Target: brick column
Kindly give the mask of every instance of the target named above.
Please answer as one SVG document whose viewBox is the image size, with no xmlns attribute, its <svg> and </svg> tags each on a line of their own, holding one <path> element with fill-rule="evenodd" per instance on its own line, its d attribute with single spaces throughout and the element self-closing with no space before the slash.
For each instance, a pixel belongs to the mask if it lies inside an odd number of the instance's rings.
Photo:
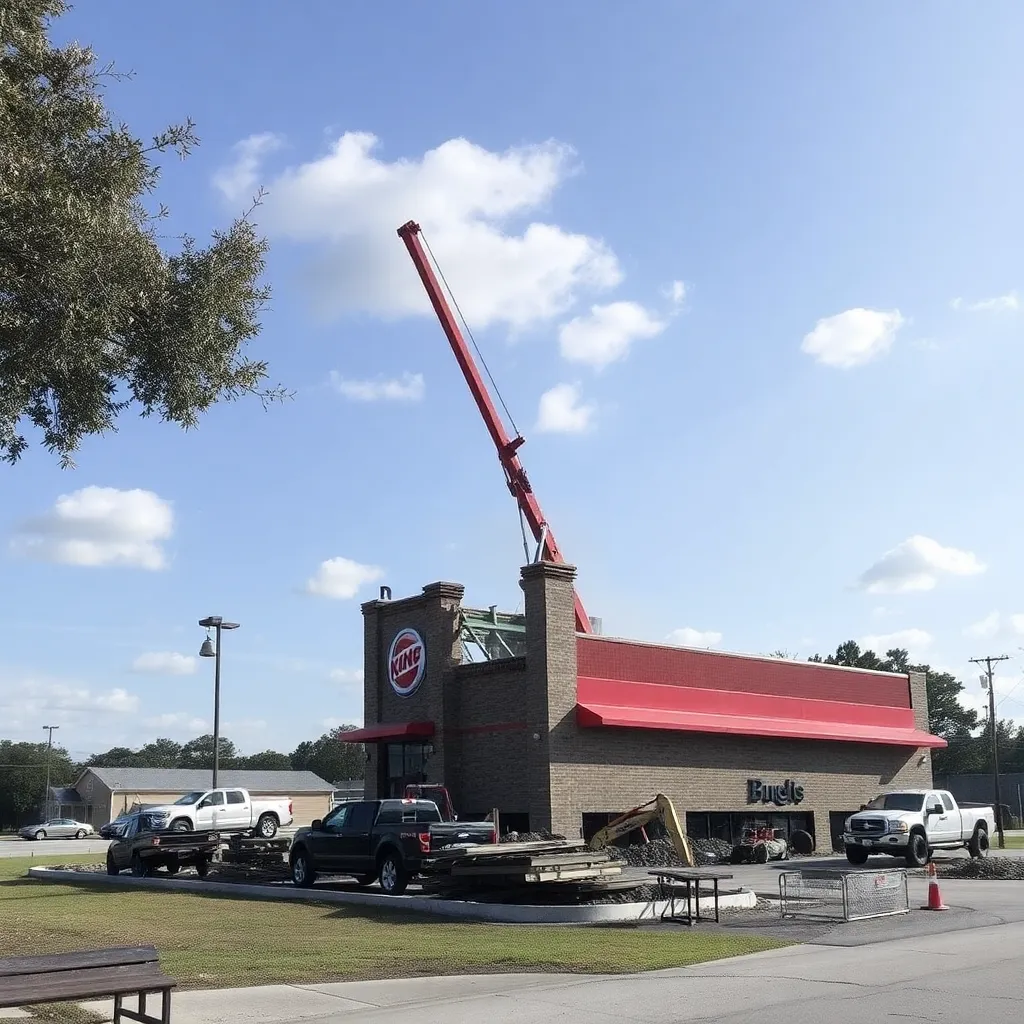
<svg viewBox="0 0 1024 1024">
<path fill-rule="evenodd" d="M 914 711 L 915 726 L 920 730 L 930 733 L 929 713 L 927 693 L 927 678 L 924 672 L 909 672 L 909 679 L 912 707 Z M 934 785 L 933 778 L 932 757 L 931 750 L 927 748 L 919 748 L 915 753 L 909 772 L 914 781 L 906 784 L 921 788 L 930 788 Z M 925 762 L 922 766 L 917 763 L 923 755 Z"/>
<path fill-rule="evenodd" d="M 576 701 L 577 657 L 573 582 L 576 574 L 575 566 L 545 562 L 526 565 L 521 571 L 526 613 L 526 700 L 525 715 L 528 726 L 527 780 L 531 829 L 550 829 L 572 838 L 578 836 L 580 825 L 577 800 L 571 790 L 575 730 L 574 709 Z"/>
</svg>

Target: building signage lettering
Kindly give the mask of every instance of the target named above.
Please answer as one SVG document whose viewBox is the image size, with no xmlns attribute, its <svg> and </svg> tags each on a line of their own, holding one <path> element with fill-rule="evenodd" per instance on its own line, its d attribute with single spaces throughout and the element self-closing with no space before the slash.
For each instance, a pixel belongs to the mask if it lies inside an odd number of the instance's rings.
<svg viewBox="0 0 1024 1024">
<path fill-rule="evenodd" d="M 762 780 L 748 779 L 747 784 L 747 804 L 755 803 L 772 804 L 779 806 L 801 803 L 804 798 L 804 788 L 796 783 L 790 778 L 779 784 L 769 784 Z"/>
<path fill-rule="evenodd" d="M 401 697 L 411 696 L 419 687 L 424 676 L 426 659 L 425 645 L 421 636 L 415 629 L 404 628 L 393 638 L 388 654 L 387 671 L 389 683 L 396 694 Z"/>
</svg>

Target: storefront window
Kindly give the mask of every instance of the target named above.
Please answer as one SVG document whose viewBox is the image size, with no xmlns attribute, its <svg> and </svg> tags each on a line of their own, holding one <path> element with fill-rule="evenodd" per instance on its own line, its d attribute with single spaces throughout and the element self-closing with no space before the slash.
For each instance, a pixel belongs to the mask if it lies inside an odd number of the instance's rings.
<svg viewBox="0 0 1024 1024">
<path fill-rule="evenodd" d="M 425 745 L 421 743 L 393 743 L 387 745 L 385 762 L 387 767 L 387 792 L 394 797 L 401 796 L 405 786 L 410 783 L 426 782 L 425 770 L 426 758 Z"/>
</svg>

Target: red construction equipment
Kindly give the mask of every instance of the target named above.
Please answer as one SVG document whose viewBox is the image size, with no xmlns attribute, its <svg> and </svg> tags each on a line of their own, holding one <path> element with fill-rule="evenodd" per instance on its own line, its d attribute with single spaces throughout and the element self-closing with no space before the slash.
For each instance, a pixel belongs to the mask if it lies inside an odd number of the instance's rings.
<svg viewBox="0 0 1024 1024">
<path fill-rule="evenodd" d="M 564 564 L 564 558 L 546 521 L 517 453 L 525 439 L 519 434 L 510 438 L 490 396 L 441 287 L 420 237 L 421 227 L 411 220 L 398 229 L 398 234 L 404 241 L 444 332 L 449 342 L 498 452 L 498 457 L 506 477 L 507 484 L 538 545 L 538 559 Z M 591 633 L 593 628 L 579 597 L 575 594 L 575 618 L 577 632 Z"/>
<path fill-rule="evenodd" d="M 934 862 L 929 862 L 928 867 L 929 885 L 927 905 L 922 907 L 921 910 L 938 911 L 944 911 L 950 909 L 943 902 L 939 888 L 937 872 Z"/>
</svg>

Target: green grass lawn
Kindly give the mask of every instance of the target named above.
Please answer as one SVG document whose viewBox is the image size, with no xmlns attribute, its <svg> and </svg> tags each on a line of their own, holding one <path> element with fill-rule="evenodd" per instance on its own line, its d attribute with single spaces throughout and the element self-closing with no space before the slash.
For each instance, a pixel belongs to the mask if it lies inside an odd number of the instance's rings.
<svg viewBox="0 0 1024 1024">
<path fill-rule="evenodd" d="M 619 973 L 675 967 L 774 948 L 785 944 L 755 935 L 696 929 L 641 930 L 630 927 L 537 927 L 465 923 L 335 904 L 262 901 L 230 897 L 50 883 L 23 877 L 30 866 L 46 863 L 92 862 L 96 857 L 0 860 L 0 956 L 61 952 L 123 944 L 154 944 L 160 951 L 164 969 L 187 989 L 283 983 L 306 983 L 447 974 L 528 971 Z"/>
<path fill-rule="evenodd" d="M 1024 849 L 1024 836 L 1005 836 L 1005 849 Z M 998 849 L 998 836 L 992 836 L 992 846 Z"/>
</svg>

